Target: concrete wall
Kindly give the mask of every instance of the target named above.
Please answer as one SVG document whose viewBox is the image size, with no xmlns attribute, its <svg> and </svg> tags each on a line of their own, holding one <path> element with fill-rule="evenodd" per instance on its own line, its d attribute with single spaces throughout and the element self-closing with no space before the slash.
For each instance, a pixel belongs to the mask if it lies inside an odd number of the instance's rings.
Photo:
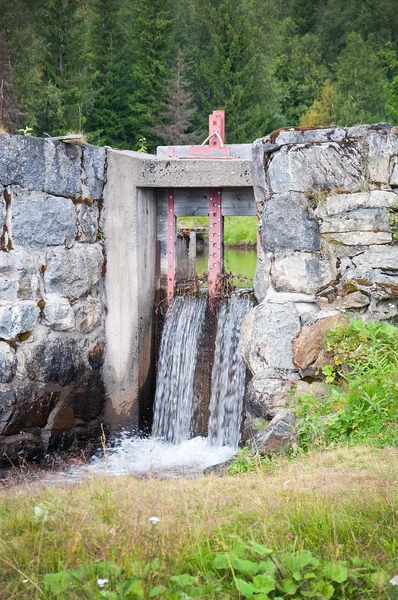
<svg viewBox="0 0 398 600">
<path fill-rule="evenodd" d="M 308 130 L 281 130 L 255 142 L 253 148 L 253 181 L 263 249 L 258 261 L 254 285 L 259 304 L 248 316 L 242 329 L 242 352 L 252 375 L 246 399 L 247 412 L 253 417 L 271 417 L 284 405 L 292 381 L 303 379 L 311 386 L 322 376 L 322 367 L 327 360 L 321 344 L 325 330 L 334 326 L 350 314 L 364 320 L 375 319 L 396 321 L 398 316 L 398 130 L 385 123 L 380 125 Z"/>
<path fill-rule="evenodd" d="M 147 386 L 151 375 L 152 317 L 155 294 L 156 209 L 155 190 L 137 188 L 137 180 L 147 158 L 139 153 L 108 150 L 108 174 L 105 195 L 104 230 L 106 243 L 107 263 L 105 282 L 107 303 L 105 364 L 103 372 L 108 399 L 106 414 L 107 421 L 115 425 L 129 423 L 134 426 L 138 426 L 140 391 Z"/>
</svg>

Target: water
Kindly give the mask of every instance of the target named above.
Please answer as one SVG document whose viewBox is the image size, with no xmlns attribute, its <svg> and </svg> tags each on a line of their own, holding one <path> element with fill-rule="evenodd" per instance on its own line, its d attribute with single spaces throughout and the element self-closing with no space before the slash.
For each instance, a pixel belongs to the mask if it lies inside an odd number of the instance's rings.
<svg viewBox="0 0 398 600">
<path fill-rule="evenodd" d="M 253 286 L 253 281 L 255 272 L 257 257 L 257 253 L 256 249 L 237 248 L 225 248 L 224 253 L 224 259 L 225 271 L 234 274 L 233 282 L 235 286 L 245 288 Z M 208 270 L 208 252 L 206 251 L 197 255 L 196 265 L 197 263 L 197 276 L 203 276 Z"/>
<path fill-rule="evenodd" d="M 153 435 L 173 444 L 177 444 L 191 437 L 191 429 L 195 406 L 195 397 L 194 380 L 198 349 L 204 322 L 206 307 L 206 298 L 192 298 L 177 296 L 173 300 L 168 311 L 161 342 L 154 410 Z"/>
<path fill-rule="evenodd" d="M 239 345 L 240 339 L 240 330 L 242 322 L 252 306 L 250 299 L 245 296 L 232 295 L 230 299 L 221 306 L 218 316 L 215 352 L 214 362 L 212 372 L 212 381 L 210 407 L 210 416 L 208 436 L 209 444 L 213 446 L 229 446 L 237 448 L 240 440 L 240 430 L 245 383 L 246 368 L 241 357 Z"/>
</svg>

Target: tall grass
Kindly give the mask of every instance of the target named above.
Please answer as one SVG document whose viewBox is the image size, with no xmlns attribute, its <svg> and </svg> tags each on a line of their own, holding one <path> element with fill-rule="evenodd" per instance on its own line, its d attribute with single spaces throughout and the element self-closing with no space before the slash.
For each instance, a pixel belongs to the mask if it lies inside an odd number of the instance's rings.
<svg viewBox="0 0 398 600">
<path fill-rule="evenodd" d="M 272 475 L 259 471 L 243 477 L 203 478 L 196 480 L 139 480 L 132 478 L 100 478 L 74 485 L 45 487 L 39 486 L 13 488 L 2 493 L 0 499 L 0 597 L 5 600 L 50 598 L 55 597 L 45 587 L 46 575 L 67 572 L 88 565 L 92 572 L 91 582 L 86 591 L 76 587 L 57 597 L 74 599 L 102 597 L 96 583 L 102 568 L 107 568 L 108 578 L 114 562 L 121 571 L 117 579 L 124 581 L 138 572 L 145 595 L 132 597 L 146 597 L 154 586 L 169 586 L 171 576 L 189 574 L 202 588 L 202 598 L 244 598 L 240 593 L 209 591 L 203 596 L 204 586 L 215 576 L 211 567 L 217 553 L 233 550 L 238 540 L 247 546 L 252 539 L 272 549 L 277 557 L 282 553 L 309 550 L 322 561 L 345 560 L 357 555 L 375 572 L 384 571 L 383 582 L 397 573 L 398 526 L 398 452 L 393 449 L 360 449 L 339 450 L 306 456 L 293 461 L 282 458 L 275 460 Z M 372 598 L 386 598 L 385 592 L 376 592 L 372 586 Z M 149 519 L 155 515 L 161 521 L 153 526 Z M 165 594 L 162 598 L 184 598 Z M 227 574 L 220 574 L 221 581 L 226 581 Z"/>
</svg>

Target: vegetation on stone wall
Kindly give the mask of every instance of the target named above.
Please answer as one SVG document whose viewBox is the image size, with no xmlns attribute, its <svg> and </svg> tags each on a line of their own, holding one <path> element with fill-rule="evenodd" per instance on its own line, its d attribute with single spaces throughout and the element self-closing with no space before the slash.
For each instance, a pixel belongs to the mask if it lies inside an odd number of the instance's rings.
<svg viewBox="0 0 398 600">
<path fill-rule="evenodd" d="M 398 121 L 398 17 L 395 0 L 385 0 L 381 3 L 364 3 L 359 0 L 313 0 L 306 2 L 299 0 L 187 0 L 183 2 L 134 0 L 0 0 L 0 124 L 12 132 L 29 125 L 36 135 L 55 135 L 84 129 L 92 143 L 138 148 L 140 138 L 147 138 L 150 150 L 160 143 L 176 118 L 184 124 L 182 134 L 193 134 L 198 141 L 206 137 L 207 114 L 214 109 L 226 109 L 228 142 L 248 142 L 278 127 L 294 125 L 349 125 L 360 122 Z M 179 91 L 184 88 L 193 96 L 183 103 Z M 176 89 L 176 71 L 180 78 Z"/>
</svg>

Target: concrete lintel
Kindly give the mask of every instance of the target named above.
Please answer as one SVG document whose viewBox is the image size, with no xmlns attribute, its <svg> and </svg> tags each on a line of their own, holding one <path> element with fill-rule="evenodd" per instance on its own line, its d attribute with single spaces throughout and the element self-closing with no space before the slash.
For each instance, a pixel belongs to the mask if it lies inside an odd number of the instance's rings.
<svg viewBox="0 0 398 600">
<path fill-rule="evenodd" d="M 161 146 L 157 147 L 157 157 L 160 159 L 165 159 L 185 157 L 191 155 L 192 155 L 191 146 L 176 145 L 178 146 Z M 251 160 L 252 144 L 225 144 L 225 147 L 229 150 L 231 155 L 238 159 Z M 170 156 L 169 152 L 170 150 L 173 152 L 173 156 Z"/>
<path fill-rule="evenodd" d="M 245 187 L 252 186 L 251 161 L 238 159 L 222 160 L 192 159 L 178 159 L 162 160 L 155 158 L 143 160 L 136 186 L 157 188 L 168 187 L 180 188 L 205 187 Z"/>
</svg>

